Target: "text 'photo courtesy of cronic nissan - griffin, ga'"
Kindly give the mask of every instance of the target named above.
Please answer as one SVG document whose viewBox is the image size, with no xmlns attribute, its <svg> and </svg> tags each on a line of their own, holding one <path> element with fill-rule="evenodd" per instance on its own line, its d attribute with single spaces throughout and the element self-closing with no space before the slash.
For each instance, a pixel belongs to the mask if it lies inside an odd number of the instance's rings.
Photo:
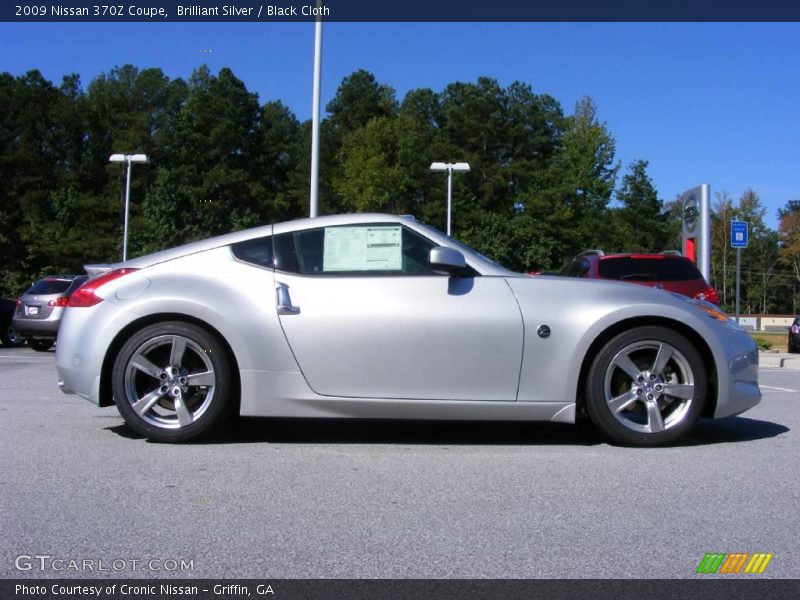
<svg viewBox="0 0 800 600">
<path fill-rule="evenodd" d="M 715 305 L 663 290 L 606 280 L 525 275 L 508 270 L 444 234 L 409 217 L 372 214 L 321 217 L 259 227 L 193 243 L 113 265 L 87 265 L 91 279 L 71 295 L 59 332 L 56 359 L 60 388 L 104 407 L 115 403 L 130 428 L 153 441 L 183 442 L 211 434 L 230 416 L 574 422 L 587 417 L 612 443 L 650 447 L 672 442 L 687 433 L 699 417 L 720 418 L 742 413 L 760 402 L 757 349 L 751 337 Z"/>
</svg>

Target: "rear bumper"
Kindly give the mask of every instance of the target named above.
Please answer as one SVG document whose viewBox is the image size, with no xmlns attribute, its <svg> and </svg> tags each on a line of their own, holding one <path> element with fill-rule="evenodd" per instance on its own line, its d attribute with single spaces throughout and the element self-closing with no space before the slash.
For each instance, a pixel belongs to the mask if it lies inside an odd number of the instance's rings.
<svg viewBox="0 0 800 600">
<path fill-rule="evenodd" d="M 64 393 L 77 395 L 99 406 L 107 406 L 112 404 L 112 399 L 103 397 L 101 390 L 101 375 L 106 354 L 116 335 L 130 320 L 133 315 L 108 300 L 95 306 L 87 308 L 71 308 L 67 309 L 62 320 L 56 350 L 56 366 L 59 387 Z"/>
<path fill-rule="evenodd" d="M 42 338 L 55 339 L 58 333 L 62 316 L 63 308 L 53 309 L 53 313 L 45 319 L 36 319 L 20 317 L 15 314 L 12 318 L 12 324 L 17 331 L 25 337 L 32 338 Z"/>
</svg>

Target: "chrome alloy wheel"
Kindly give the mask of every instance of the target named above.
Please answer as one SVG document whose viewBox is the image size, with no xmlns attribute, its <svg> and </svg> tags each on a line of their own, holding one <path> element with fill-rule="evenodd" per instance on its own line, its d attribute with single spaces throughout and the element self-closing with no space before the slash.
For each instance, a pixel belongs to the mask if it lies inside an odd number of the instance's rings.
<svg viewBox="0 0 800 600">
<path fill-rule="evenodd" d="M 683 422 L 689 412 L 695 396 L 695 376 L 689 362 L 683 354 L 673 346 L 665 342 L 656 340 L 641 340 L 626 346 L 615 355 L 606 368 L 604 379 L 604 397 L 610 411 L 621 424 L 633 431 L 643 433 L 659 433 L 674 427 Z"/>
<path fill-rule="evenodd" d="M 137 415 L 148 424 L 163 429 L 178 429 L 189 426 L 205 414 L 214 401 L 216 379 L 213 364 L 206 350 L 189 338 L 174 334 L 154 337 L 143 343 L 130 356 L 125 369 L 123 382 L 126 401 Z"/>
</svg>

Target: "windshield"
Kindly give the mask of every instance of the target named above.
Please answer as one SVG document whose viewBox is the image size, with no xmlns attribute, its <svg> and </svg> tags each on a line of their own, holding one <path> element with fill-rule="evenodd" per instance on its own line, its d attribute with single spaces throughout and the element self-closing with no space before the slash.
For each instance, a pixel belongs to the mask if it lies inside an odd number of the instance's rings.
<svg viewBox="0 0 800 600">
<path fill-rule="evenodd" d="M 462 242 L 452 237 L 447 235 L 433 227 L 415 220 L 415 225 L 425 230 L 429 233 L 434 234 L 434 237 L 442 237 L 468 257 L 471 256 L 496 268 L 512 272 L 504 266 L 497 262 L 489 258 Z"/>
</svg>

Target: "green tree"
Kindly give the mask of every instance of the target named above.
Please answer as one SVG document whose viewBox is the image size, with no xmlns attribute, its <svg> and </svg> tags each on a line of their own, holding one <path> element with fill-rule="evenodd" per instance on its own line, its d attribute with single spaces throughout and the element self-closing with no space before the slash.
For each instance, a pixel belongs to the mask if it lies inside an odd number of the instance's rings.
<svg viewBox="0 0 800 600">
<path fill-rule="evenodd" d="M 731 306 L 729 299 L 733 273 L 731 267 L 734 258 L 729 239 L 730 223 L 734 215 L 733 198 L 724 190 L 716 193 L 716 201 L 712 209 L 710 228 L 711 232 L 711 268 L 712 284 L 720 291 L 722 307 L 727 307 Z"/>
<path fill-rule="evenodd" d="M 623 175 L 621 187 L 616 196 L 622 207 L 617 211 L 624 228 L 624 239 L 617 246 L 618 250 L 636 252 L 657 252 L 665 249 L 667 244 L 666 215 L 663 211 L 662 203 L 658 198 L 657 192 L 647 172 L 648 161 L 636 160 L 629 167 L 630 172 Z"/>
<path fill-rule="evenodd" d="M 372 119 L 382 117 L 392 117 L 397 114 L 398 108 L 394 90 L 390 86 L 378 83 L 374 75 L 363 69 L 355 72 L 344 78 L 332 100 L 327 104 L 326 109 L 328 113 L 328 125 L 338 132 L 340 138 L 349 133 L 364 126 Z"/>
<path fill-rule="evenodd" d="M 800 200 L 790 200 L 778 213 L 779 221 L 778 234 L 780 245 L 780 264 L 793 274 L 794 280 L 791 290 L 791 309 L 793 313 L 797 313 L 797 288 L 800 283 Z"/>
<path fill-rule="evenodd" d="M 333 98 L 326 106 L 327 118 L 322 122 L 320 132 L 320 160 L 319 209 L 322 214 L 348 211 L 346 201 L 335 191 L 334 182 L 341 181 L 343 177 L 340 151 L 347 137 L 357 130 L 367 125 L 372 119 L 397 116 L 398 106 L 394 90 L 389 86 L 378 82 L 373 74 L 361 68 L 343 79 Z M 310 122 L 305 125 L 305 136 L 310 139 Z M 310 151 L 306 157 L 310 161 Z"/>
<path fill-rule="evenodd" d="M 800 200 L 790 200 L 783 208 L 778 211 L 779 223 L 779 227 L 778 231 L 781 242 L 781 257 L 785 264 L 791 267 L 792 271 L 800 284 Z"/>
<path fill-rule="evenodd" d="M 616 225 L 608 218 L 608 204 L 614 189 L 619 166 L 615 161 L 615 141 L 605 125 L 599 121 L 596 107 L 591 98 L 585 97 L 576 104 L 574 114 L 568 118 L 558 148 L 549 169 L 545 172 L 540 190 L 530 204 L 531 214 L 550 232 L 550 236 L 557 241 L 551 262 L 555 264 L 573 256 L 584 249 L 602 247 L 612 236 Z"/>
<path fill-rule="evenodd" d="M 242 81 L 235 77 L 230 69 L 222 69 L 217 76 L 212 75 L 205 65 L 194 71 L 188 82 L 186 98 L 175 118 L 172 131 L 165 141 L 170 147 L 170 156 L 165 165 L 170 170 L 166 176 L 160 176 L 146 205 L 150 211 L 159 199 L 166 201 L 180 190 L 180 198 L 192 198 L 193 206 L 185 208 L 180 217 L 186 225 L 183 231 L 189 239 L 203 238 L 259 223 L 259 187 L 254 188 L 250 176 L 254 150 L 258 145 L 257 129 L 259 125 L 260 109 L 256 95 L 248 91 Z M 166 247 L 187 239 L 165 239 L 153 232 L 147 232 L 147 223 L 152 223 L 152 219 L 146 218 L 139 223 L 141 240 L 161 239 Z M 156 212 L 163 213 L 172 210 L 166 207 Z"/>
<path fill-rule="evenodd" d="M 409 213 L 413 208 L 412 201 L 414 194 L 408 168 L 419 159 L 417 141 L 414 137 L 413 123 L 408 123 L 407 119 L 382 117 L 373 119 L 363 127 L 353 132 L 345 138 L 339 157 L 342 165 L 341 176 L 334 180 L 334 188 L 342 198 L 346 209 L 353 212 L 380 211 L 398 214 Z"/>
<path fill-rule="evenodd" d="M 468 222 L 464 224 L 456 237 L 485 255 L 512 270 L 523 272 L 547 270 L 555 242 L 530 216 L 523 214 L 511 217 L 491 212 L 486 213 L 472 213 Z"/>
<path fill-rule="evenodd" d="M 759 248 L 766 242 L 769 232 L 763 221 L 766 211 L 761 202 L 759 195 L 753 189 L 747 189 L 740 198 L 734 212 L 736 219 L 748 222 L 749 231 L 749 246 L 741 253 L 741 300 L 740 307 L 743 312 L 752 313 L 758 312 L 761 299 L 764 293 L 762 276 L 763 270 L 763 264 L 759 259 Z"/>
</svg>

